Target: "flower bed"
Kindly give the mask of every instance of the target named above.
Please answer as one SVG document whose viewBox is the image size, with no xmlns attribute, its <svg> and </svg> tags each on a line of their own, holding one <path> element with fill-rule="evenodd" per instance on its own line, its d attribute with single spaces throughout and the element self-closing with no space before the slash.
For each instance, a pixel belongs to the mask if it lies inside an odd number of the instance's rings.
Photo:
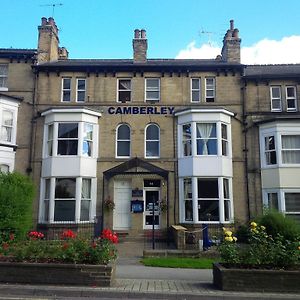
<svg viewBox="0 0 300 300">
<path fill-rule="evenodd" d="M 218 247 L 221 259 L 221 263 L 215 263 L 213 266 L 213 282 L 216 287 L 223 290 L 242 291 L 295 292 L 300 292 L 300 242 L 298 233 L 288 239 L 278 232 L 274 236 L 269 234 L 267 228 L 254 222 L 251 222 L 248 237 L 247 243 L 241 245 L 231 230 L 224 228 L 224 236 L 223 241 Z"/>
<path fill-rule="evenodd" d="M 213 263 L 213 282 L 214 286 L 222 290 L 229 291 L 276 292 L 300 292 L 300 270 L 260 269 L 256 269 L 244 268 L 244 266 L 238 267 L 238 265 L 229 268 L 224 265 L 217 263 Z"/>
<path fill-rule="evenodd" d="M 15 241 L 11 234 L 8 241 L 2 242 L 0 249 L 0 282 L 21 283 L 58 284 L 108 286 L 112 285 L 114 280 L 115 268 L 113 263 L 116 257 L 116 249 L 114 244 L 118 242 L 117 236 L 108 229 L 104 229 L 100 237 L 92 240 L 77 236 L 72 230 L 65 230 L 62 234 L 60 240 L 52 241 L 44 240 L 44 234 L 35 231 L 29 232 L 27 241 Z"/>
</svg>

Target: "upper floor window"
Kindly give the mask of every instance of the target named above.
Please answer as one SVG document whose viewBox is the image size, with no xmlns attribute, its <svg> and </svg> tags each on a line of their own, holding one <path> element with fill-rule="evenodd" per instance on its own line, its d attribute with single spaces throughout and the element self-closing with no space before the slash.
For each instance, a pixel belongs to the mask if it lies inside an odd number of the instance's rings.
<svg viewBox="0 0 300 300">
<path fill-rule="evenodd" d="M 191 124 L 184 124 L 182 127 L 182 134 L 183 152 L 183 156 L 191 156 L 192 154 L 192 137 L 191 128 Z"/>
<path fill-rule="evenodd" d="M 215 78 L 213 77 L 209 77 L 205 78 L 205 96 L 206 102 L 214 102 L 215 100 Z"/>
<path fill-rule="evenodd" d="M 198 123 L 197 122 L 196 127 L 197 137 L 196 135 L 197 142 L 197 155 L 217 155 L 217 141 L 216 124 L 214 123 Z"/>
<path fill-rule="evenodd" d="M 265 139 L 265 160 L 267 165 L 272 165 L 277 164 L 276 150 L 275 141 L 275 136 L 271 135 L 272 136 L 266 136 Z"/>
<path fill-rule="evenodd" d="M 297 109 L 296 92 L 296 87 L 294 86 L 287 86 L 286 89 L 286 101 L 287 111 L 296 111 Z"/>
<path fill-rule="evenodd" d="M 13 141 L 13 119 L 14 115 L 12 111 L 3 109 L 5 110 L 2 110 L 1 121 L 1 136 L 0 140 L 4 142 L 12 143 Z"/>
<path fill-rule="evenodd" d="M 131 101 L 131 79 L 118 79 L 118 102 L 122 102 L 123 103 Z"/>
<path fill-rule="evenodd" d="M 7 89 L 7 85 L 8 71 L 8 64 L 0 64 L 0 90 Z"/>
<path fill-rule="evenodd" d="M 52 123 L 47 126 L 46 143 L 46 152 L 48 156 L 65 155 L 80 155 L 88 157 L 93 157 L 93 149 L 94 145 L 93 140 L 93 136 L 94 128 L 93 124 L 88 123 L 84 122 L 74 123 L 61 122 L 59 123 Z"/>
<path fill-rule="evenodd" d="M 159 127 L 155 124 L 151 124 L 146 127 L 145 142 L 145 157 L 148 158 L 156 158 L 160 156 L 160 131 Z"/>
<path fill-rule="evenodd" d="M 145 100 L 148 101 L 159 101 L 160 99 L 160 79 L 158 78 L 146 78 L 145 81 Z"/>
<path fill-rule="evenodd" d="M 201 79 L 199 78 L 191 78 L 191 102 L 200 102 L 201 98 Z"/>
<path fill-rule="evenodd" d="M 57 155 L 77 155 L 78 153 L 78 123 L 59 123 L 58 126 L 58 140 Z"/>
<path fill-rule="evenodd" d="M 271 96 L 271 110 L 274 111 L 280 111 L 282 110 L 281 103 L 281 87 L 279 86 L 273 86 L 270 88 Z"/>
<path fill-rule="evenodd" d="M 61 101 L 66 102 L 70 102 L 71 100 L 71 78 L 62 78 L 62 90 Z"/>
<path fill-rule="evenodd" d="M 281 136 L 282 148 L 282 163 L 285 164 L 300 164 L 300 135 L 283 135 Z"/>
<path fill-rule="evenodd" d="M 84 78 L 77 78 L 76 83 L 76 101 L 79 102 L 83 102 L 85 101 L 86 89 L 86 79 Z"/>
<path fill-rule="evenodd" d="M 126 124 L 122 124 L 118 126 L 117 131 L 116 152 L 116 156 L 119 157 L 130 157 L 131 140 L 131 136 L 130 127 Z"/>
</svg>

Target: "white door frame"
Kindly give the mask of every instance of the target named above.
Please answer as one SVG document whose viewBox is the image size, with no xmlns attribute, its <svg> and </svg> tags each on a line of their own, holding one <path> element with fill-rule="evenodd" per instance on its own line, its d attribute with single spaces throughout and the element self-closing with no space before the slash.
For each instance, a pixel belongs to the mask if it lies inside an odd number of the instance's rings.
<svg viewBox="0 0 300 300">
<path fill-rule="evenodd" d="M 146 193 L 149 191 L 157 191 L 158 193 L 158 197 L 157 202 L 158 200 L 157 210 L 155 210 L 155 216 L 158 216 L 158 225 L 156 225 L 155 224 L 154 229 L 160 229 L 161 218 L 160 214 L 159 205 L 161 194 L 161 188 L 159 187 L 144 187 L 143 190 L 144 207 L 143 220 L 143 229 L 152 229 L 153 227 L 153 225 L 147 225 L 146 222 L 146 216 L 152 216 L 152 211 L 146 210 Z"/>
</svg>

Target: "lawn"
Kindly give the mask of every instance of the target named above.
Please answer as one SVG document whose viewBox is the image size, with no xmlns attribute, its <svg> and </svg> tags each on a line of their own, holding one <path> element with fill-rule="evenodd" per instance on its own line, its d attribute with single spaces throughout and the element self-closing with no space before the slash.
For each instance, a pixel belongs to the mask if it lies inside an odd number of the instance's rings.
<svg viewBox="0 0 300 300">
<path fill-rule="evenodd" d="M 212 269 L 212 263 L 218 260 L 217 258 L 211 259 L 213 258 L 194 258 L 174 257 L 152 257 L 148 258 L 143 258 L 140 262 L 146 266 L 158 267 L 179 268 L 205 269 Z"/>
</svg>

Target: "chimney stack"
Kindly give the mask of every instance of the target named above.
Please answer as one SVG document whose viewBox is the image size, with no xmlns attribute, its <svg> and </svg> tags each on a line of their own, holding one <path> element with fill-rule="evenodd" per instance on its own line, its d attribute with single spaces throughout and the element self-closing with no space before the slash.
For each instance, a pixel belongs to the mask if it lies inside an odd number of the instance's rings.
<svg viewBox="0 0 300 300">
<path fill-rule="evenodd" d="M 146 30 L 144 29 L 138 30 L 140 29 L 136 29 L 134 30 L 133 49 L 133 59 L 134 63 L 145 63 L 147 60 L 147 47 L 148 49 L 146 34 Z"/>
<path fill-rule="evenodd" d="M 38 41 L 38 52 L 37 59 L 38 63 L 40 63 L 58 60 L 60 58 L 66 59 L 68 55 L 68 50 L 61 48 L 59 48 L 59 44 L 58 29 L 56 25 L 55 20 L 51 17 L 48 18 L 44 17 L 41 20 L 41 25 L 37 27 L 39 32 Z"/>
<path fill-rule="evenodd" d="M 222 56 L 222 60 L 226 62 L 239 63 L 240 63 L 240 50 L 241 40 L 239 37 L 239 30 L 236 28 L 234 28 L 234 20 L 230 20 L 230 28 L 226 33 L 223 40 Z"/>
</svg>

